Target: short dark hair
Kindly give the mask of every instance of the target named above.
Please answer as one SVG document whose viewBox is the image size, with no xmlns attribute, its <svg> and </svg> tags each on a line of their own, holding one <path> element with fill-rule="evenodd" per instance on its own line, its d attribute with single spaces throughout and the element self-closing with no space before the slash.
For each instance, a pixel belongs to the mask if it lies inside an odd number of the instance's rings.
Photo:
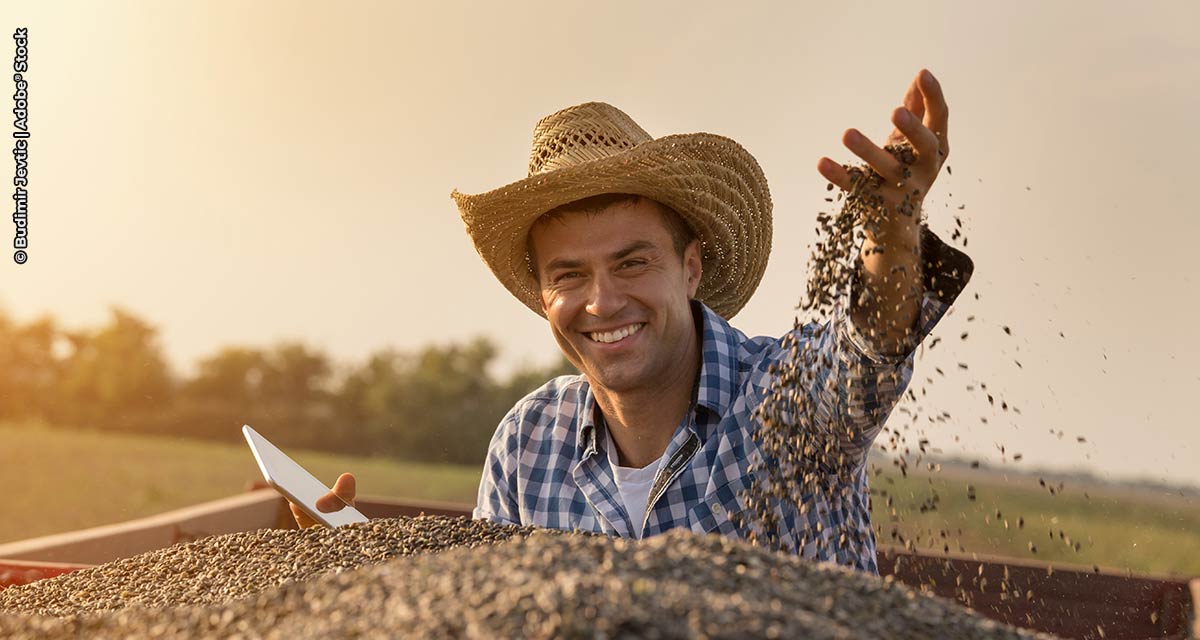
<svg viewBox="0 0 1200 640">
<path fill-rule="evenodd" d="M 540 216 L 534 224 L 557 219 L 568 213 L 582 213 L 593 214 L 598 213 L 615 204 L 623 204 L 632 206 L 645 199 L 657 205 L 664 224 L 671 236 L 674 249 L 678 256 L 682 259 L 688 246 L 697 236 L 693 229 L 680 214 L 670 207 L 658 201 L 637 194 L 607 193 L 580 199 L 557 207 Z M 536 260 L 531 239 L 526 237 L 526 251 L 529 266 L 536 279 L 539 277 L 536 266 Z"/>
</svg>

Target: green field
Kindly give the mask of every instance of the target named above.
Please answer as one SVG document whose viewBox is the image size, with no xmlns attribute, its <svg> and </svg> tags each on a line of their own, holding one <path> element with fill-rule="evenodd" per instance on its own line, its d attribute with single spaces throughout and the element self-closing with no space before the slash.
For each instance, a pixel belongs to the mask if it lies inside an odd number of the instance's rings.
<svg viewBox="0 0 1200 640">
<path fill-rule="evenodd" d="M 1039 484 L 1038 476 L 1001 474 L 993 472 L 960 470 L 905 477 L 886 473 L 873 479 L 873 521 L 881 531 L 880 542 L 892 543 L 891 530 L 894 525 L 905 538 L 913 539 L 915 548 L 924 552 L 950 550 L 959 554 L 959 545 L 969 553 L 1009 556 L 1037 562 L 1064 563 L 1156 574 L 1200 576 L 1200 500 L 1176 495 L 1096 486 L 1075 486 L 1067 484 L 1053 495 Z M 920 513 L 920 505 L 928 504 L 935 492 L 939 498 L 935 510 Z M 888 507 L 884 491 L 893 498 L 894 517 Z M 968 483 L 975 488 L 975 500 L 968 499 Z"/>
<path fill-rule="evenodd" d="M 247 446 L 190 440 L 71 431 L 58 429 L 0 426 L 0 485 L 6 490 L 5 517 L 0 518 L 0 542 L 15 540 L 132 519 L 244 492 L 252 481 L 262 481 L 261 474 Z M 360 494 L 475 503 L 480 468 L 424 464 L 296 451 L 293 458 L 330 486 L 343 470 L 355 473 Z"/>
<path fill-rule="evenodd" d="M 940 552 L 945 544 L 957 553 L 960 544 L 969 553 L 1004 555 L 1042 562 L 1068 563 L 1156 574 L 1200 575 L 1200 502 L 1194 498 L 1067 485 L 1066 490 L 1053 496 L 1032 477 L 958 471 L 902 478 L 889 472 L 873 478 L 875 521 L 882 531 L 879 541 L 889 543 L 893 526 L 919 550 Z M 0 426 L 0 485 L 6 489 L 5 512 L 0 521 L 0 543 L 131 519 L 239 493 L 261 476 L 246 446 L 29 427 Z M 436 465 L 293 451 L 297 460 L 328 484 L 342 471 L 355 472 L 361 494 L 474 503 L 480 468 Z M 919 507 L 937 491 L 936 510 L 921 513 Z M 1078 552 L 1057 534 L 1059 530 L 1081 545 Z M 976 500 L 968 500 L 966 484 L 975 485 Z M 894 519 L 882 491 L 893 497 Z M 1030 542 L 1037 546 L 1037 554 L 1029 552 Z"/>
</svg>

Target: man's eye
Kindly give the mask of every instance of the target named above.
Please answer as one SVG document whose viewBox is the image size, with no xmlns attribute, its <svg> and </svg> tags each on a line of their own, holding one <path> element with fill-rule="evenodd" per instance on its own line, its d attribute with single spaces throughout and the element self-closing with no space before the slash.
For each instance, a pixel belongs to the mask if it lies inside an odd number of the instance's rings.
<svg viewBox="0 0 1200 640">
<path fill-rule="evenodd" d="M 560 282 L 581 277 L 581 272 L 566 272 L 559 274 L 553 278 L 553 282 Z"/>
<path fill-rule="evenodd" d="M 624 261 L 621 265 L 622 268 L 631 268 L 643 266 L 645 264 L 645 260 L 641 259 L 633 259 Z"/>
</svg>

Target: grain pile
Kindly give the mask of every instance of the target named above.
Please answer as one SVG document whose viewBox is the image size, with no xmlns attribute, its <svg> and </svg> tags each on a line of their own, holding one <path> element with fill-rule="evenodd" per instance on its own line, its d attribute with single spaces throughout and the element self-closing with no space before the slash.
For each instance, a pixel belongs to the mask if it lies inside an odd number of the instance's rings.
<svg viewBox="0 0 1200 640">
<path fill-rule="evenodd" d="M 723 537 L 701 536 L 679 530 L 642 541 L 504 527 L 485 523 L 451 524 L 447 519 L 379 520 L 338 530 L 336 538 L 375 548 L 362 556 L 364 564 L 407 539 L 435 538 L 452 525 L 485 542 L 508 539 L 504 542 L 405 557 L 337 573 L 356 552 L 347 549 L 333 554 L 321 542 L 329 538 L 302 531 L 273 532 L 272 544 L 247 545 L 240 557 L 217 550 L 237 536 L 219 536 L 180 546 L 172 555 L 148 554 L 95 569 L 89 582 L 95 593 L 136 585 L 154 603 L 169 600 L 148 594 L 164 587 L 150 581 L 164 573 L 153 565 L 170 556 L 181 562 L 183 553 L 221 555 L 224 566 L 198 557 L 207 570 L 204 580 L 235 595 L 221 602 L 218 588 L 206 588 L 210 595 L 191 600 L 211 605 L 161 609 L 134 607 L 86 615 L 85 610 L 110 606 L 110 599 L 79 595 L 69 608 L 77 615 L 54 617 L 9 614 L 0 618 L 0 637 L 204 637 L 283 638 L 312 637 L 633 638 L 734 637 L 1025 638 L 1034 634 L 988 621 L 944 600 L 926 596 L 900 584 L 825 565 L 817 565 Z M 248 575 L 240 564 L 266 566 L 259 553 L 276 559 L 283 549 L 311 559 L 310 579 L 282 584 L 253 595 L 237 582 Z M 50 601 L 60 603 L 76 594 L 49 594 L 79 586 L 65 579 L 55 579 L 35 584 Z M 401 548 L 434 550 L 443 546 L 417 542 Z M 10 609 L 38 608 L 26 597 L 24 606 Z"/>
<path fill-rule="evenodd" d="M 487 522 L 440 516 L 424 516 L 417 518 L 379 519 L 332 529 L 319 526 L 301 530 L 268 529 L 209 537 L 21 586 L 0 590 L 0 611 L 15 611 L 56 616 L 126 608 L 131 606 L 166 607 L 225 603 L 288 583 L 310 580 L 320 575 L 346 571 L 398 557 L 439 551 L 453 547 L 486 545 L 533 532 L 533 527 L 496 527 Z"/>
</svg>

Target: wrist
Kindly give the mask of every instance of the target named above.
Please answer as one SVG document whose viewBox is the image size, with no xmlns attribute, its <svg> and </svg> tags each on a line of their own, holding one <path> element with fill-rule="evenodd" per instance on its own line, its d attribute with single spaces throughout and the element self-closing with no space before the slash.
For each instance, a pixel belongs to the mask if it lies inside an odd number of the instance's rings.
<svg viewBox="0 0 1200 640">
<path fill-rule="evenodd" d="M 916 225 L 911 226 L 892 226 L 888 225 L 874 230 L 865 230 L 865 239 L 860 249 L 860 254 L 865 258 L 876 253 L 889 253 L 895 255 L 913 255 L 914 259 L 918 256 L 921 243 L 920 227 Z"/>
</svg>

